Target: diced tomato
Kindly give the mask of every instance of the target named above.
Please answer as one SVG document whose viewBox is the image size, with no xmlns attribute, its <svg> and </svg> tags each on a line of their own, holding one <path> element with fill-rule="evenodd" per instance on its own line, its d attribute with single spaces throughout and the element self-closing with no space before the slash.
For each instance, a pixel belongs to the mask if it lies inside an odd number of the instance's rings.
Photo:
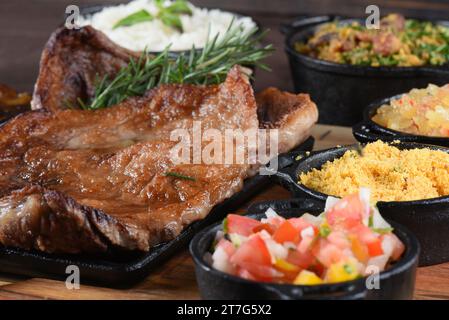
<svg viewBox="0 0 449 320">
<path fill-rule="evenodd" d="M 369 256 L 373 257 L 376 256 L 381 255 L 383 254 L 382 243 L 381 238 L 373 231 L 368 227 L 364 225 L 361 225 L 352 230 L 356 233 L 356 234 L 360 241 L 367 246 Z"/>
<path fill-rule="evenodd" d="M 261 265 L 256 263 L 246 262 L 242 262 L 241 264 L 240 262 L 240 267 L 246 270 L 251 274 L 258 280 L 263 281 L 271 281 L 271 280 L 276 278 L 280 278 L 284 276 L 284 274 L 278 271 L 273 267 L 265 265 Z"/>
<path fill-rule="evenodd" d="M 295 243 L 299 242 L 299 236 L 300 238 L 299 231 L 287 220 L 285 220 L 279 227 L 275 232 L 273 235 L 273 239 L 277 242 L 282 244 L 286 242 L 291 242 Z"/>
<path fill-rule="evenodd" d="M 315 262 L 315 259 L 311 252 L 309 251 L 302 253 L 296 250 L 290 250 L 288 255 L 286 259 L 286 261 L 303 269 L 306 269 Z"/>
<path fill-rule="evenodd" d="M 287 220 L 292 224 L 294 228 L 296 228 L 299 232 L 306 228 L 310 226 L 312 226 L 312 224 L 308 222 L 303 218 L 302 217 L 300 218 L 291 218 Z"/>
<path fill-rule="evenodd" d="M 357 226 L 362 224 L 362 218 L 365 206 L 362 202 L 357 194 L 345 197 L 341 200 L 330 209 L 326 215 L 329 225 L 336 227 L 340 227 L 346 229 L 350 229 Z"/>
<path fill-rule="evenodd" d="M 236 233 L 244 236 L 248 236 L 252 234 L 253 233 L 253 229 L 263 224 L 259 221 L 254 219 L 239 215 L 233 214 L 229 214 L 226 221 L 227 233 Z"/>
<path fill-rule="evenodd" d="M 367 244 L 367 243 L 376 241 L 379 237 L 373 230 L 368 227 L 364 225 L 360 225 L 353 229 L 351 231 L 355 233 L 363 243 Z"/>
<path fill-rule="evenodd" d="M 318 240 L 319 243 L 312 249 L 313 253 L 318 260 L 327 268 L 331 265 L 343 259 L 344 257 L 343 251 L 335 245 L 331 243 L 325 239 L 322 238 Z"/>
<path fill-rule="evenodd" d="M 236 251 L 231 258 L 231 263 L 238 266 L 243 267 L 242 264 L 247 263 L 252 263 L 266 266 L 271 264 L 271 256 L 267 247 L 264 241 L 258 233 L 248 238 L 248 240 L 242 243 L 242 244 Z"/>
<path fill-rule="evenodd" d="M 276 277 L 280 277 L 284 276 L 271 266 L 271 256 L 263 239 L 257 234 L 248 238 L 248 240 L 242 243 L 242 244 L 231 257 L 231 263 L 239 268 L 245 269 L 258 280 L 263 281 L 269 281 Z"/>
<path fill-rule="evenodd" d="M 325 273 L 326 269 L 319 261 L 315 259 L 314 263 L 308 267 L 308 270 L 313 272 L 317 274 L 318 276 L 323 277 L 324 273 Z"/>
<path fill-rule="evenodd" d="M 264 230 L 270 234 L 270 235 L 274 234 L 276 230 L 274 226 L 268 223 L 263 223 L 253 228 L 253 232 L 256 233 L 261 231 Z"/>
<path fill-rule="evenodd" d="M 220 239 L 220 240 L 217 244 L 216 248 L 220 247 L 225 251 L 228 256 L 229 257 L 230 257 L 234 254 L 236 249 L 235 248 L 233 244 L 229 241 L 223 238 L 224 239 Z"/>
<path fill-rule="evenodd" d="M 368 252 L 371 257 L 378 256 L 383 254 L 382 243 L 380 238 L 379 238 L 375 241 L 367 243 Z"/>
<path fill-rule="evenodd" d="M 268 223 L 276 228 L 277 228 L 286 220 L 282 217 L 280 216 L 276 216 L 274 217 L 269 217 L 267 220 Z"/>
<path fill-rule="evenodd" d="M 246 279 L 258 281 L 284 283 L 316 284 L 322 281 L 332 283 L 351 280 L 363 274 L 363 265 L 374 264 L 383 269 L 389 261 L 399 259 L 404 251 L 404 244 L 393 234 L 386 229 L 374 231 L 365 224 L 369 214 L 369 191 L 361 190 L 360 195 L 351 195 L 341 200 L 322 216 L 316 219 L 310 217 L 285 219 L 273 213 L 267 213 L 267 218 L 262 222 L 240 215 L 229 215 L 225 223 L 226 232 L 230 233 L 218 242 L 212 257 L 214 268 Z"/>
<path fill-rule="evenodd" d="M 333 231 L 327 236 L 327 240 L 341 249 L 351 248 L 351 243 L 348 239 L 345 233 L 341 231 Z"/>
</svg>

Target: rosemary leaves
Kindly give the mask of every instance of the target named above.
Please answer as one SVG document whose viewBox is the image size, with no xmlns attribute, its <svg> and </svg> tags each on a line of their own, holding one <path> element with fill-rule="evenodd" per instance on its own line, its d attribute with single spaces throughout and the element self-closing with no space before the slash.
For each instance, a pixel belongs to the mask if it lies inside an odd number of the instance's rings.
<svg viewBox="0 0 449 320">
<path fill-rule="evenodd" d="M 108 107 L 119 103 L 131 96 L 141 96 L 148 90 L 162 84 L 170 83 L 209 84 L 217 84 L 222 82 L 231 68 L 235 65 L 258 67 L 265 70 L 271 70 L 261 60 L 270 55 L 273 50 L 272 45 L 259 46 L 260 40 L 265 36 L 266 32 L 259 33 L 256 27 L 244 33 L 242 26 L 231 23 L 226 33 L 221 36 L 209 37 L 203 49 L 197 50 L 194 46 L 189 52 L 183 52 L 174 57 L 167 48 L 162 52 L 156 55 L 152 55 L 145 52 L 137 59 L 131 59 L 129 64 L 123 68 L 113 77 L 106 76 L 98 78 L 94 96 L 90 101 L 79 101 L 80 107 L 92 110 Z"/>
</svg>

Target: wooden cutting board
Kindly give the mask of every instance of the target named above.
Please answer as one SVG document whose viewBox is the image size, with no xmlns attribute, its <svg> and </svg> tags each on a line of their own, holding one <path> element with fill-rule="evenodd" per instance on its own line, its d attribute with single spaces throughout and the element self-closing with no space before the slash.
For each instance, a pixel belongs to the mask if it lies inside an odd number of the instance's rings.
<svg viewBox="0 0 449 320">
<path fill-rule="evenodd" d="M 82 285 L 82 276 L 80 289 L 68 290 L 64 282 L 38 278 L 26 278 L 0 274 L 0 299 L 196 299 L 200 298 L 196 283 L 193 263 L 187 250 L 180 252 L 161 266 L 140 283 L 129 289 L 121 290 Z M 449 263 L 418 269 L 415 294 L 415 299 L 449 299 Z M 316 125 L 312 133 L 316 140 L 315 149 L 323 149 L 340 145 L 351 144 L 355 142 L 350 128 L 321 125 Z M 250 203 L 257 201 L 289 198 L 289 193 L 285 190 L 278 186 L 272 186 L 239 209 L 243 213 Z"/>
</svg>

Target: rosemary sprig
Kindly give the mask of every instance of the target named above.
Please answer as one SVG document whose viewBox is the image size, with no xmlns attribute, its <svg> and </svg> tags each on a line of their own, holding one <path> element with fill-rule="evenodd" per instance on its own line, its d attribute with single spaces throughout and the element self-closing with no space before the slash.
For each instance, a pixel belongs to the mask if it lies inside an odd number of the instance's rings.
<svg viewBox="0 0 449 320">
<path fill-rule="evenodd" d="M 191 181 L 195 181 L 197 180 L 193 177 L 192 177 L 175 172 L 167 172 L 166 171 L 165 176 L 169 176 L 173 177 L 187 180 Z"/>
<path fill-rule="evenodd" d="M 105 77 L 98 79 L 94 95 L 90 101 L 84 102 L 79 102 L 80 107 L 90 110 L 104 108 L 117 104 L 132 96 L 141 96 L 148 90 L 158 85 L 167 83 L 216 84 L 223 82 L 228 72 L 234 65 L 253 66 L 270 71 L 269 67 L 260 61 L 266 57 L 274 50 L 271 44 L 260 48 L 259 43 L 267 31 L 258 34 L 257 26 L 244 33 L 242 26 L 237 26 L 232 22 L 223 37 L 216 36 L 208 39 L 203 49 L 198 50 L 194 47 L 187 53 L 182 53 L 174 58 L 169 52 L 169 46 L 162 52 L 154 56 L 144 52 L 137 60 L 131 59 L 129 64 L 120 70 L 114 78 Z"/>
</svg>

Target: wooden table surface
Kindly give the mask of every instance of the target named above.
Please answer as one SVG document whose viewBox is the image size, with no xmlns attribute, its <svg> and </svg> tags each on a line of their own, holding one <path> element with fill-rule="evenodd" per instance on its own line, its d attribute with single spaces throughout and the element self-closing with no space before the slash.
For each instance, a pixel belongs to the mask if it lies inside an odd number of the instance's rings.
<svg viewBox="0 0 449 320">
<path fill-rule="evenodd" d="M 200 298 L 196 283 L 193 262 L 187 250 L 182 250 L 132 288 L 121 290 L 83 285 L 81 276 L 81 285 L 79 290 L 67 290 L 65 282 L 38 278 L 26 278 L 0 274 L 0 299 L 196 299 Z M 419 268 L 417 277 L 415 299 L 449 299 L 449 263 L 429 267 Z M 321 125 L 316 125 L 312 134 L 316 138 L 315 149 L 322 149 L 340 145 L 350 144 L 355 141 L 349 128 Z M 244 212 L 246 207 L 251 203 L 257 201 L 288 198 L 289 194 L 286 190 L 278 186 L 272 186 L 249 201 L 246 205 L 242 206 L 239 212 Z"/>
</svg>

